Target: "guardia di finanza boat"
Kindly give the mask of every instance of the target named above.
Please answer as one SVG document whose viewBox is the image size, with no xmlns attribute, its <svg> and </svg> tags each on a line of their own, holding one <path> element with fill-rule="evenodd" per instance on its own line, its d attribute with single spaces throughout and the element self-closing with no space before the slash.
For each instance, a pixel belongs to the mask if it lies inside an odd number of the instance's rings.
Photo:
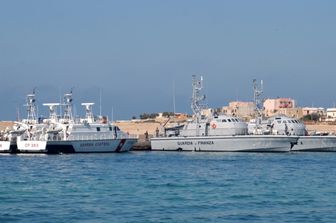
<svg viewBox="0 0 336 223">
<path fill-rule="evenodd" d="M 245 122 L 238 118 L 226 115 L 220 115 L 212 114 L 209 118 L 201 114 L 201 110 L 205 107 L 203 102 L 206 97 L 200 93 L 203 87 L 203 77 L 199 81 L 194 74 L 193 76 L 192 85 L 192 101 L 191 106 L 194 115 L 192 120 L 183 126 L 181 126 L 171 129 L 167 129 L 165 136 L 152 138 L 151 143 L 152 150 L 157 151 L 186 151 L 209 152 L 287 152 L 297 143 L 298 137 L 296 136 L 278 135 L 249 135 L 247 125 Z"/>
<path fill-rule="evenodd" d="M 259 116 L 248 124 L 249 133 L 254 134 L 255 132 L 263 134 L 274 135 L 282 135 L 295 136 L 299 137 L 297 142 L 290 151 L 305 152 L 336 152 L 336 135 L 320 135 L 316 134 L 312 135 L 308 135 L 308 132 L 304 123 L 301 121 L 295 118 L 288 117 L 284 115 L 277 115 L 267 119 L 261 116 Z M 263 90 L 259 91 L 255 91 L 255 99 L 256 97 L 256 92 L 261 94 Z M 256 104 L 260 104 L 258 100 L 256 100 Z M 256 90 L 256 85 L 254 87 Z"/>
</svg>

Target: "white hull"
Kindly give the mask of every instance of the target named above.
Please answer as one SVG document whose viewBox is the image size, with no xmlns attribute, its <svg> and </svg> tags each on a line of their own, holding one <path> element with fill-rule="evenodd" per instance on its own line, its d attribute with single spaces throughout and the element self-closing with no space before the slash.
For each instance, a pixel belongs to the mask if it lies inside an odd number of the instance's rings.
<svg viewBox="0 0 336 223">
<path fill-rule="evenodd" d="M 336 152 L 336 136 L 300 136 L 298 140 L 298 144 L 293 147 L 292 151 L 308 151 L 327 152 Z"/>
<path fill-rule="evenodd" d="M 196 137 L 173 137 L 151 138 L 151 144 L 152 150 L 157 151 L 186 151 L 209 152 L 286 152 L 290 151 L 293 145 L 297 143 L 298 137 L 290 136 L 273 136 L 245 135 L 243 136 L 218 136 Z"/>
<path fill-rule="evenodd" d="M 89 140 L 55 141 L 23 141 L 17 142 L 18 152 L 23 153 L 92 153 L 115 152 L 126 152 L 132 149 L 133 145 L 138 140 L 131 138 L 125 139 L 117 139 L 95 140 Z"/>
<path fill-rule="evenodd" d="M 10 142 L 8 141 L 0 141 L 0 153 L 10 152 Z"/>
</svg>

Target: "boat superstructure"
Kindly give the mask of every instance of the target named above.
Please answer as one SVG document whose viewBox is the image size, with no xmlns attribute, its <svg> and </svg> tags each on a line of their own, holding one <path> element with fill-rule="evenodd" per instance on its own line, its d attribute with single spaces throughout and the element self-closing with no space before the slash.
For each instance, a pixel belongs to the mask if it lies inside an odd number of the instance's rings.
<svg viewBox="0 0 336 223">
<path fill-rule="evenodd" d="M 280 135 L 276 136 L 272 135 L 248 135 L 248 131 L 247 124 L 239 118 L 231 116 L 213 114 L 209 116 L 204 116 L 201 112 L 204 107 L 204 102 L 205 96 L 200 93 L 203 87 L 203 77 L 199 81 L 194 74 L 192 82 L 192 99 L 191 108 L 194 114 L 193 119 L 189 121 L 184 125 L 169 131 L 170 134 L 160 137 L 152 138 L 151 141 L 152 150 L 167 151 L 214 151 L 218 152 L 241 151 L 266 152 L 282 152 L 289 151 L 293 145 L 297 142 L 297 137 Z"/>
<path fill-rule="evenodd" d="M 32 153 L 36 152 L 45 153 L 73 153 L 80 152 L 84 153 L 97 152 L 124 152 L 129 151 L 137 140 L 136 138 L 131 138 L 117 127 L 108 122 L 106 118 L 102 117 L 99 119 L 94 117 L 92 109 L 93 103 L 82 103 L 86 112 L 85 118 L 81 119 L 74 119 L 72 113 L 72 92 L 64 95 L 64 104 L 54 103 L 43 104 L 49 108 L 49 118 L 44 120 L 42 124 L 37 129 L 40 131 L 35 131 L 36 134 L 31 137 L 22 140 L 18 140 L 17 144 L 19 152 L 28 152 Z M 56 111 L 58 106 L 63 106 L 64 116 L 58 116 Z"/>
</svg>

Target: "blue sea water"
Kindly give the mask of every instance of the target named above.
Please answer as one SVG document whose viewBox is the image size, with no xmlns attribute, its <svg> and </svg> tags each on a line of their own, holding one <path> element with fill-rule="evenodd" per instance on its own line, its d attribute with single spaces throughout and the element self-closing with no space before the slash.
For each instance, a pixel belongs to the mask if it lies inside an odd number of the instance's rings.
<svg viewBox="0 0 336 223">
<path fill-rule="evenodd" d="M 121 154 L 85 154 L 63 155 L 0 155 L 0 222 L 151 222 L 336 222 L 336 153 L 286 153 L 282 154 L 266 153 L 205 153 L 163 152 L 132 152 Z"/>
</svg>

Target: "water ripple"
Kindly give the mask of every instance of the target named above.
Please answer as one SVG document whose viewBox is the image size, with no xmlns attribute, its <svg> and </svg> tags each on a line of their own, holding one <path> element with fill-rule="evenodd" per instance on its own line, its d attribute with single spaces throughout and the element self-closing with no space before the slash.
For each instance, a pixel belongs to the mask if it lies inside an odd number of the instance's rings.
<svg viewBox="0 0 336 223">
<path fill-rule="evenodd" d="M 336 154 L 314 153 L 267 154 L 241 153 L 184 153 L 132 152 L 127 154 L 87 154 L 42 156 L 40 155 L 0 156 L 0 211 L 0 222 L 197 222 L 333 222 L 336 217 L 334 211 L 336 196 Z"/>
</svg>

